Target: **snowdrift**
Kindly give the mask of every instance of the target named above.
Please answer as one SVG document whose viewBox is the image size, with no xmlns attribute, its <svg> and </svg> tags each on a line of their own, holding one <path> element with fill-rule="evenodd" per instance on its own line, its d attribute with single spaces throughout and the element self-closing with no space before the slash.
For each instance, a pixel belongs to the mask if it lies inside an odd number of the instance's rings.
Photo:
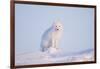
<svg viewBox="0 0 100 69">
<path fill-rule="evenodd" d="M 15 57 L 16 55 L 15 60 L 15 64 L 18 65 L 32 65 L 33 63 L 33 65 L 37 64 L 41 64 L 56 63 L 62 63 L 75 62 L 79 62 L 90 61 L 94 61 L 94 53 L 93 49 L 89 49 L 89 50 L 82 51 L 80 52 L 67 54 L 62 52 L 58 53 L 59 52 L 52 53 L 54 54 L 47 52 L 38 52 L 32 53 L 34 52 L 28 53 L 16 54 Z"/>
</svg>

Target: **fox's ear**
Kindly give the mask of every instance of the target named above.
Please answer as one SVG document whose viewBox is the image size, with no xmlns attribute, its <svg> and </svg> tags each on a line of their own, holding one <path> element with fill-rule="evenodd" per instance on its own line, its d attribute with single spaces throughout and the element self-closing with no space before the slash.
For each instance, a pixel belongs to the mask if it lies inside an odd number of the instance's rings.
<svg viewBox="0 0 100 69">
<path fill-rule="evenodd" d="M 54 21 L 53 24 L 53 25 L 60 24 L 61 24 L 61 23 L 60 19 L 58 19 Z"/>
<path fill-rule="evenodd" d="M 61 23 L 61 20 L 59 19 L 57 19 L 53 22 L 57 23 Z"/>
</svg>

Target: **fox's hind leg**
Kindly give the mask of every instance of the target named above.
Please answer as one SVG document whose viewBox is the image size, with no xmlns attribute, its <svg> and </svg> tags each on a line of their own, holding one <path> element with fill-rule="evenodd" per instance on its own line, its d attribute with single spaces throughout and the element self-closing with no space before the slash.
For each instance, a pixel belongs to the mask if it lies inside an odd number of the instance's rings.
<svg viewBox="0 0 100 69">
<path fill-rule="evenodd" d="M 41 50 L 42 52 L 46 51 L 49 47 L 49 46 L 47 41 L 43 41 L 42 44 Z"/>
</svg>

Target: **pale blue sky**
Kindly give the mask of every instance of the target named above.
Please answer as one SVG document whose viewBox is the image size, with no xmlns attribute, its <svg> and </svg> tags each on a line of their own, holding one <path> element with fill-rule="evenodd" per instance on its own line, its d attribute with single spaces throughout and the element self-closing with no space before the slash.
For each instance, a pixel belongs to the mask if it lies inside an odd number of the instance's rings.
<svg viewBox="0 0 100 69">
<path fill-rule="evenodd" d="M 15 7 L 15 47 L 16 53 L 33 52 L 39 51 L 40 50 L 40 46 L 41 40 L 42 35 L 45 31 L 47 29 L 51 26 L 56 19 L 60 19 L 64 27 L 64 30 L 62 40 L 60 44 L 60 48 L 67 53 L 71 53 L 85 50 L 90 49 L 94 47 L 94 37 L 93 39 L 94 33 L 94 10 L 93 8 L 89 8 L 65 7 L 52 6 L 36 5 L 19 4 L 16 4 Z"/>
</svg>

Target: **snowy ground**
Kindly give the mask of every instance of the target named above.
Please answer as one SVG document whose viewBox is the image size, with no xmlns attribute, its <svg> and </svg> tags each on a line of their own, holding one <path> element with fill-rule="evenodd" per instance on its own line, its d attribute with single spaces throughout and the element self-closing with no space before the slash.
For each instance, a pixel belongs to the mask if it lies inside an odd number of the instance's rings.
<svg viewBox="0 0 100 69">
<path fill-rule="evenodd" d="M 26 65 L 35 64 L 33 65 L 37 64 L 41 64 L 54 63 L 63 63 L 67 62 L 65 63 L 72 62 L 76 62 L 89 61 L 93 61 L 94 60 L 94 56 L 93 49 L 90 49 L 88 50 L 76 53 L 70 54 L 64 54 L 63 52 L 63 54 L 60 52 L 61 53 L 57 52 L 52 54 L 51 52 L 51 54 L 47 52 L 40 52 L 32 53 L 34 52 L 28 53 L 16 54 L 15 62 L 17 62 L 14 64 L 19 65 Z"/>
</svg>

